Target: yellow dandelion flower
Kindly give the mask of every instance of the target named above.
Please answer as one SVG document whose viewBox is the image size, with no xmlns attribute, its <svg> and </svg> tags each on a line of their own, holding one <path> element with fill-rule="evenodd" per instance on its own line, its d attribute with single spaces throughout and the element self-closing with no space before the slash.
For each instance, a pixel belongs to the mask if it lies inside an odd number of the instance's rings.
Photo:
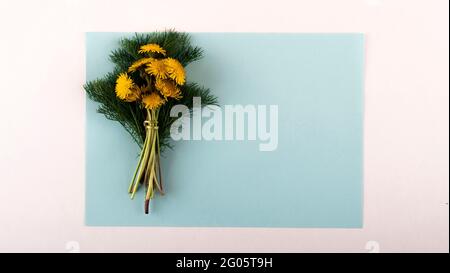
<svg viewBox="0 0 450 273">
<path fill-rule="evenodd" d="M 165 103 L 165 100 L 159 95 L 155 92 L 154 92 L 149 95 L 147 95 L 142 98 L 142 102 L 145 108 L 153 110 L 157 109 Z"/>
<path fill-rule="evenodd" d="M 133 72 L 140 68 L 141 67 L 149 63 L 155 59 L 152 58 L 142 58 L 136 61 L 129 67 L 128 72 Z"/>
<path fill-rule="evenodd" d="M 139 97 L 139 91 L 133 81 L 128 75 L 127 73 L 121 73 L 118 77 L 116 81 L 116 85 L 115 89 L 116 93 L 116 96 L 121 99 L 129 102 L 134 101 Z"/>
<path fill-rule="evenodd" d="M 167 58 L 163 60 L 167 68 L 166 67 L 168 76 L 172 79 L 179 85 L 183 85 L 185 82 L 185 71 L 183 67 L 179 61 L 175 59 L 171 58 Z"/>
<path fill-rule="evenodd" d="M 155 53 L 159 53 L 165 56 L 166 55 L 166 51 L 161 47 L 157 44 L 147 44 L 142 46 L 141 46 L 139 51 L 138 52 L 142 54 L 143 53 L 148 53 L 150 52 Z"/>
<path fill-rule="evenodd" d="M 162 60 L 158 60 L 154 59 L 154 60 L 147 64 L 147 66 L 145 70 L 147 73 L 153 75 L 158 78 L 162 79 L 166 79 L 168 76 L 168 72 L 167 67 L 164 61 Z"/>
<path fill-rule="evenodd" d="M 181 96 L 181 91 L 172 80 L 163 80 L 158 78 L 155 83 L 156 88 L 165 98 L 170 97 L 175 99 L 179 99 L 183 96 Z"/>
</svg>

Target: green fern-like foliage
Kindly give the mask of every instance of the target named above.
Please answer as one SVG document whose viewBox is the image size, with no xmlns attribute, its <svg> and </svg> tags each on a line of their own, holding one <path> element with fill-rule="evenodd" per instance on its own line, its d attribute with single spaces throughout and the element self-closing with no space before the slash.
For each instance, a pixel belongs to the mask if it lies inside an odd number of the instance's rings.
<svg viewBox="0 0 450 273">
<path fill-rule="evenodd" d="M 167 56 L 176 59 L 185 67 L 189 64 L 202 58 L 203 53 L 201 48 L 191 45 L 191 41 L 190 37 L 187 33 L 177 32 L 173 30 L 149 33 L 137 33 L 131 38 L 124 38 L 120 40 L 119 47 L 110 54 L 110 58 L 114 65 L 114 70 L 103 77 L 86 83 L 84 88 L 89 98 L 94 101 L 98 102 L 98 112 L 104 115 L 107 119 L 119 122 L 127 131 L 141 148 L 147 135 L 143 124 L 147 116 L 146 111 L 139 102 L 128 102 L 121 100 L 116 96 L 115 89 L 116 80 L 119 74 L 127 71 L 130 65 L 142 57 L 138 52 L 142 45 L 153 43 L 158 44 L 166 50 Z M 217 104 L 217 98 L 211 94 L 210 90 L 199 85 L 189 81 L 181 87 L 182 94 L 182 98 L 178 100 L 170 100 L 160 108 L 158 121 L 161 150 L 172 147 L 170 140 L 170 126 L 178 117 L 169 117 L 170 109 L 177 104 L 182 104 L 192 109 L 193 97 L 201 97 L 202 105 Z"/>
</svg>

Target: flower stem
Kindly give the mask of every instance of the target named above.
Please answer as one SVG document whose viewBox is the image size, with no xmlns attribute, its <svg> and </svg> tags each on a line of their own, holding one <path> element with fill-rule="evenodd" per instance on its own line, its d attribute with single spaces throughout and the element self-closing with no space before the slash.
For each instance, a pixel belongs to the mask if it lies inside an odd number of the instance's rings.
<svg viewBox="0 0 450 273">
<path fill-rule="evenodd" d="M 158 169 L 159 183 L 157 183 L 159 191 L 162 195 L 166 194 L 164 192 L 163 186 L 162 173 L 161 168 L 160 151 L 159 135 L 158 131 L 156 135 L 157 141 L 156 139 L 157 143 L 157 163 Z"/>
<path fill-rule="evenodd" d="M 152 136 L 150 141 L 151 145 L 149 158 L 147 164 L 147 171 L 149 171 L 148 186 L 146 194 L 144 208 L 145 206 L 145 213 L 148 214 L 149 212 L 149 206 L 150 200 L 153 196 L 154 192 L 154 184 L 158 185 L 156 174 L 156 168 L 155 170 L 156 164 L 157 157 L 156 159 L 156 150 L 158 146 L 158 126 L 157 128 L 158 112 L 153 110 L 152 111 L 148 111 L 148 113 L 152 118 L 153 123 L 151 128 L 152 132 Z"/>
<path fill-rule="evenodd" d="M 140 158 L 135 170 L 133 177 L 133 179 L 131 181 L 128 189 L 128 193 L 131 193 L 134 183 L 136 183 L 136 178 L 138 171 L 141 166 L 144 156 L 144 152 L 146 149 L 148 145 L 147 137 L 144 142 L 144 145 L 142 149 L 140 154 Z"/>
</svg>

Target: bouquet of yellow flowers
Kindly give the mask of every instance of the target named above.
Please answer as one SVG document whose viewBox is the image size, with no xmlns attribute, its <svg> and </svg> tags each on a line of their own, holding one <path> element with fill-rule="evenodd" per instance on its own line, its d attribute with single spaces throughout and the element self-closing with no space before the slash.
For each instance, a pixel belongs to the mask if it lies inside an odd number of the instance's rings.
<svg viewBox="0 0 450 273">
<path fill-rule="evenodd" d="M 132 38 L 125 38 L 120 41 L 120 47 L 110 55 L 111 60 L 115 65 L 114 72 L 109 73 L 103 78 L 86 83 L 84 87 L 89 98 L 99 103 L 98 112 L 103 114 L 109 119 L 120 122 L 142 149 L 138 162 L 127 191 L 133 199 L 141 185 L 146 187 L 145 203 L 144 207 L 145 213 L 149 213 L 149 204 L 156 191 L 164 195 L 161 167 L 161 154 L 164 148 L 171 147 L 170 139 L 170 125 L 177 119 L 169 115 L 171 107 L 177 104 L 183 104 L 192 109 L 192 97 L 200 97 L 203 104 L 217 104 L 216 97 L 211 95 L 209 89 L 205 89 L 194 83 L 187 82 L 184 66 L 202 57 L 202 50 L 198 47 L 191 46 L 189 34 L 172 31 L 137 34 Z"/>
</svg>

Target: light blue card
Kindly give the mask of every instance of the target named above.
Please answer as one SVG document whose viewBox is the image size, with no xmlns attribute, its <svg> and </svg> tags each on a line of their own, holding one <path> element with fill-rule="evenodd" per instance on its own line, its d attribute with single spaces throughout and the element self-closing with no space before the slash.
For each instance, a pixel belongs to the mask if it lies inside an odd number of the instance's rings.
<svg viewBox="0 0 450 273">
<path fill-rule="evenodd" d="M 130 200 L 127 189 L 138 159 L 139 148 L 119 124 L 108 120 L 96 112 L 96 104 L 88 100 L 86 111 L 86 224 L 90 226 L 251 227 L 362 228 L 363 179 L 363 96 L 364 39 L 362 34 L 194 33 L 193 44 L 204 48 L 205 58 L 187 67 L 188 79 L 210 88 L 218 96 L 220 105 L 278 105 L 278 145 L 275 151 L 263 152 L 258 149 L 260 140 L 204 141 L 178 141 L 173 150 L 165 153 L 162 164 L 166 196 L 156 196 L 151 205 L 151 214 L 144 215 L 142 191 L 134 200 Z M 119 39 L 132 33 L 86 33 L 87 80 L 94 80 L 113 69 L 107 55 L 118 46 Z"/>
</svg>

